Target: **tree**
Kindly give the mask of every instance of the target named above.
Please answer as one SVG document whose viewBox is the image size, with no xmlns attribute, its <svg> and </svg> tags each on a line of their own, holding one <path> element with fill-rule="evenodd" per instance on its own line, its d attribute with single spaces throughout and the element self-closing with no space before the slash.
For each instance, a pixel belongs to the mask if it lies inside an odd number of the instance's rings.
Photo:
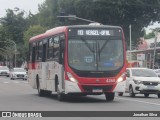
<svg viewBox="0 0 160 120">
<path fill-rule="evenodd" d="M 0 48 L 3 48 L 5 45 L 6 44 L 2 41 L 5 41 L 6 34 L 4 30 L 4 28 L 1 24 L 0 26 L 0 42 L 1 40 L 0 44 Z"/>
<path fill-rule="evenodd" d="M 29 40 L 30 38 L 39 34 L 45 33 L 44 32 L 48 29 L 39 25 L 32 25 L 34 26 L 31 26 L 28 28 L 29 29 L 24 32 L 24 40 L 25 46 L 23 50 L 22 50 L 24 55 L 26 55 L 22 57 L 26 60 L 27 58 L 27 56 L 28 52 L 27 54 L 29 47 Z"/>
<path fill-rule="evenodd" d="M 52 27 L 57 25 L 57 21 L 56 16 L 60 14 L 60 10 L 62 9 L 65 11 L 65 15 L 74 14 L 82 18 L 88 19 L 99 22 L 103 24 L 110 25 L 116 25 L 120 26 L 124 29 L 125 37 L 129 44 L 129 26 L 131 23 L 132 27 L 132 39 L 134 43 L 137 43 L 138 38 L 143 34 L 143 28 L 148 26 L 151 22 L 160 21 L 160 1 L 158 0 L 152 0 L 154 1 L 146 0 L 46 0 L 44 4 L 45 4 L 45 8 L 44 6 L 40 8 L 40 19 L 44 19 L 43 17 L 44 15 L 48 16 L 44 18 L 49 18 L 43 23 L 50 23 L 46 26 L 48 27 Z M 68 21 L 67 23 L 71 24 L 75 23 L 78 24 L 77 22 L 70 22 Z M 87 24 L 84 21 L 83 23 L 79 21 L 79 24 Z"/>
<path fill-rule="evenodd" d="M 25 48 L 28 48 L 29 43 L 28 42 L 30 38 L 39 34 L 43 33 L 48 29 L 39 25 L 32 25 L 34 26 L 31 26 L 28 28 L 29 29 L 24 32 L 24 38 Z"/>
<path fill-rule="evenodd" d="M 6 10 L 7 13 L 5 17 L 1 18 L 0 21 L 2 28 L 1 35 L 3 36 L 3 40 L 5 41 L 12 40 L 16 43 L 17 48 L 24 48 L 23 47 L 24 42 L 23 39 L 23 33 L 25 30 L 27 26 L 26 19 L 25 21 L 24 15 L 24 11 L 16 11 L 16 13 L 13 12 L 16 10 L 7 9 L 9 10 Z M 18 56 L 23 56 L 23 53 L 20 52 L 23 52 L 18 49 L 16 50 L 19 51 L 17 57 L 17 61 L 22 62 L 21 57 Z M 4 45 L 3 47 L 5 47 Z M 19 47 L 20 46 L 22 47 Z"/>
<path fill-rule="evenodd" d="M 57 17 L 59 9 L 58 0 L 47 0 L 41 5 L 39 5 L 39 13 L 37 15 L 38 19 L 38 23 L 42 26 L 44 26 L 48 28 L 51 28 L 57 26 L 59 22 L 58 21 Z"/>
<path fill-rule="evenodd" d="M 145 34 L 144 38 L 147 39 L 154 38 L 155 36 L 154 32 L 153 31 L 147 34 Z"/>
<path fill-rule="evenodd" d="M 151 33 L 145 34 L 144 38 L 147 39 L 154 38 L 159 31 L 160 34 L 160 28 L 158 27 L 154 29 L 150 32 Z"/>
<path fill-rule="evenodd" d="M 21 49 L 25 43 L 25 51 L 27 48 L 28 42 L 27 42 L 30 37 L 43 32 L 48 29 L 61 25 L 85 24 L 89 23 L 79 20 L 71 21 L 67 19 L 60 21 L 56 16 L 63 15 L 68 15 L 72 14 L 82 18 L 88 19 L 94 21 L 96 21 L 105 25 L 111 25 L 120 26 L 123 28 L 126 40 L 129 45 L 129 25 L 132 24 L 132 43 L 136 44 L 139 37 L 142 37 L 144 34 L 143 28 L 156 21 L 160 21 L 160 0 L 45 0 L 44 4 L 39 5 L 39 12 L 35 16 L 30 12 L 28 16 L 24 18 L 25 11 L 17 11 L 8 9 L 5 17 L 0 19 L 0 38 L 5 40 L 10 39 L 15 41 L 18 45 L 22 47 L 16 47 Z"/>
<path fill-rule="evenodd" d="M 7 15 L 3 18 L 0 19 L 0 21 L 2 25 L 4 28 L 4 30 L 7 36 L 4 38 L 9 39 L 15 41 L 17 43 L 23 43 L 23 32 L 24 32 L 26 28 L 26 24 L 27 25 L 24 16 L 23 18 L 24 12 L 25 11 L 21 11 L 16 14 L 15 15 L 14 10 L 9 9 L 5 12 L 7 12 Z"/>
<path fill-rule="evenodd" d="M 76 12 L 80 17 L 82 16 L 86 18 L 89 18 L 102 23 L 105 24 L 122 26 L 124 30 L 125 34 L 127 40 L 129 40 L 129 26 L 131 23 L 132 27 L 132 40 L 134 40 L 136 44 L 137 37 L 138 38 L 139 38 L 141 34 L 142 31 L 143 33 L 142 29 L 150 24 L 150 22 L 159 21 L 160 15 L 160 9 L 159 4 L 160 6 L 160 1 L 158 0 L 151 1 L 147 0 L 128 0 L 130 1 L 124 0 L 88 0 L 86 3 L 85 0 L 77 0 L 76 5 L 77 7 Z M 85 1 L 85 5 L 84 3 Z"/>
</svg>

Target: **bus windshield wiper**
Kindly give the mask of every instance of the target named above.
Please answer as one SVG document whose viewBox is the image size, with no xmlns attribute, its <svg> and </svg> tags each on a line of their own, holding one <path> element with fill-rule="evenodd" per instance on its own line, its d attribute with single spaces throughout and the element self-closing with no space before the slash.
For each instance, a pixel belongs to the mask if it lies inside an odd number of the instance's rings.
<svg viewBox="0 0 160 120">
<path fill-rule="evenodd" d="M 81 38 L 81 39 L 89 49 L 90 51 L 94 53 L 94 49 L 91 48 L 91 47 L 86 40 L 82 37 Z"/>
<path fill-rule="evenodd" d="M 108 41 L 107 39 L 101 48 L 99 48 L 98 52 L 101 53 L 101 51 L 105 48 L 106 44 L 111 40 L 109 38 Z"/>
<path fill-rule="evenodd" d="M 94 56 L 95 61 L 94 65 L 96 68 L 96 70 L 98 70 L 98 66 L 97 53 L 97 47 L 96 43 L 94 44 L 93 42 L 93 50 L 86 40 L 82 37 L 81 38 L 81 39 L 89 49 L 93 54 Z"/>
</svg>

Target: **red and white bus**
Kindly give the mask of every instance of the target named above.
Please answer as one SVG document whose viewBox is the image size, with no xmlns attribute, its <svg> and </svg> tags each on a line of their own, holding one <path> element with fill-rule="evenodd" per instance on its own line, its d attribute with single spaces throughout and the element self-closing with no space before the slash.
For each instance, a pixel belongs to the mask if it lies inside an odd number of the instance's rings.
<svg viewBox="0 0 160 120">
<path fill-rule="evenodd" d="M 125 41 L 124 36 L 122 28 L 118 26 L 96 25 L 76 25 L 72 26 L 65 26 L 57 27 L 47 31 L 44 33 L 31 38 L 29 41 L 29 46 L 28 77 L 29 83 L 34 87 L 32 88 L 38 89 L 38 93 L 40 96 L 49 95 L 53 92 L 57 94 L 59 100 L 64 100 L 66 96 L 75 95 L 96 95 L 105 94 L 106 100 L 110 101 L 114 100 L 115 92 L 119 93 L 124 92 L 125 88 L 125 76 L 126 66 Z"/>
</svg>

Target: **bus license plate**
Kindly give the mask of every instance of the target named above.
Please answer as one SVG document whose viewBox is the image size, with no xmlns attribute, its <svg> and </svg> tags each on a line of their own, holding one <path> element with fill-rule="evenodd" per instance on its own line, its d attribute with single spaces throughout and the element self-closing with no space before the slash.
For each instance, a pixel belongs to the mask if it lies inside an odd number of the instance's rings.
<svg viewBox="0 0 160 120">
<path fill-rule="evenodd" d="M 92 92 L 103 92 L 102 89 L 93 89 Z"/>
<path fill-rule="evenodd" d="M 147 89 L 155 89 L 155 87 L 153 86 L 147 86 Z"/>
</svg>

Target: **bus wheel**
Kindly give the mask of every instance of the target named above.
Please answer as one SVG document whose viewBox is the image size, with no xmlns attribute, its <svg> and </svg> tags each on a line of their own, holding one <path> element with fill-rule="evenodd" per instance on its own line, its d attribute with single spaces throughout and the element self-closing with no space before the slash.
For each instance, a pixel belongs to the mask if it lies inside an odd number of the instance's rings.
<svg viewBox="0 0 160 120">
<path fill-rule="evenodd" d="M 115 93 L 105 93 L 106 101 L 113 101 L 114 99 Z"/>
<path fill-rule="evenodd" d="M 40 96 L 44 96 L 44 91 L 40 89 L 40 85 L 38 80 L 37 83 L 37 87 L 39 97 Z"/>
<path fill-rule="evenodd" d="M 123 96 L 123 92 L 119 92 L 121 93 L 118 93 L 118 96 Z"/>
<path fill-rule="evenodd" d="M 52 92 L 53 91 L 45 91 L 45 96 L 51 96 Z"/>
<path fill-rule="evenodd" d="M 160 93 L 157 94 L 158 98 L 160 98 Z"/>
<path fill-rule="evenodd" d="M 65 99 L 65 95 L 62 93 L 61 93 L 59 88 L 57 84 L 57 99 L 60 101 L 64 101 Z"/>
</svg>

